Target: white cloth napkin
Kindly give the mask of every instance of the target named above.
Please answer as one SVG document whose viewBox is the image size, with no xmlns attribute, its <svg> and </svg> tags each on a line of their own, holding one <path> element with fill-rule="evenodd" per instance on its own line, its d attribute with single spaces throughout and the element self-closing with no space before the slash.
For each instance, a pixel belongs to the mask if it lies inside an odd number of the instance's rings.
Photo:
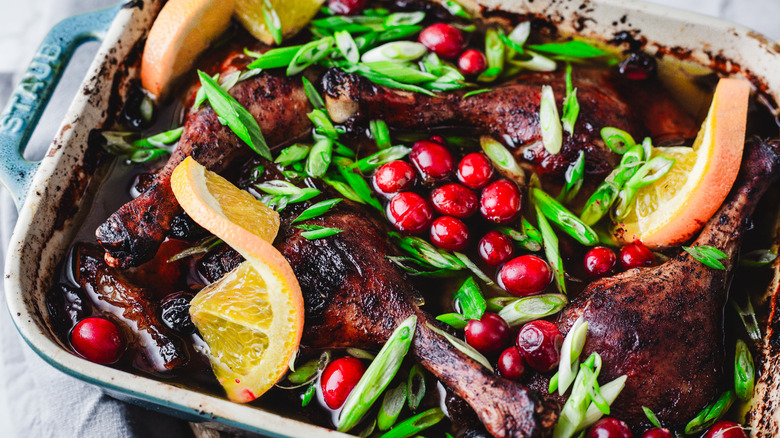
<svg viewBox="0 0 780 438">
<path fill-rule="evenodd" d="M 22 437 L 120 437 L 167 438 L 193 435 L 185 422 L 112 399 L 95 387 L 63 374 L 42 361 L 18 336 L 0 293 L 0 414 L 0 436 L 9 438 Z M 95 10 L 113 5 L 118 0 L 0 0 L 0 71 L 0 102 L 5 102 L 46 31 L 58 21 L 73 14 Z M 775 39 L 780 38 L 780 28 L 776 22 L 780 14 L 780 0 L 655 0 L 654 2 L 689 9 L 743 23 Z M 40 124 L 43 128 L 38 130 L 30 142 L 31 157 L 41 157 L 48 146 L 97 46 L 94 42 L 90 50 L 78 52 Z M 0 189 L 0 266 L 4 265 L 5 253 L 16 218 L 16 210 L 10 197 L 4 189 Z"/>
</svg>

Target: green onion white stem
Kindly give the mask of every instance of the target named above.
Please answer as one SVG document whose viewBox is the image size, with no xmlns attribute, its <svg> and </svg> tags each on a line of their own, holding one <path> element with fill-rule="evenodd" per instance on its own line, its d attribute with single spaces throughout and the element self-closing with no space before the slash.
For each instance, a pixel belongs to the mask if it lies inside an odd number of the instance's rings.
<svg viewBox="0 0 780 438">
<path fill-rule="evenodd" d="M 527 40 L 530 35 L 531 29 L 531 21 L 525 21 L 518 24 L 512 31 L 508 36 L 508 38 L 518 45 L 523 46 Z"/>
<path fill-rule="evenodd" d="M 383 61 L 396 62 L 409 62 L 418 60 L 427 53 L 426 47 L 420 43 L 408 41 L 395 41 L 380 46 L 370 50 L 362 55 L 361 62 L 368 63 Z"/>
<path fill-rule="evenodd" d="M 504 145 L 489 136 L 482 136 L 480 139 L 480 144 L 483 151 L 500 173 L 507 178 L 519 185 L 524 186 L 526 182 L 525 172 L 521 168 L 512 154 Z"/>
<path fill-rule="evenodd" d="M 335 43 L 339 51 L 347 61 L 354 64 L 360 62 L 360 54 L 356 43 L 349 32 L 341 30 L 334 33 Z"/>
<path fill-rule="evenodd" d="M 612 127 L 604 127 L 601 131 L 601 136 L 606 145 L 614 152 L 622 155 L 630 148 L 637 144 L 631 135 L 625 131 Z"/>
<path fill-rule="evenodd" d="M 518 298 L 495 298 L 490 301 L 496 305 L 501 304 L 504 306 L 498 311 L 498 315 L 505 320 L 510 327 L 515 327 L 520 326 L 528 322 L 541 319 L 555 314 L 561 311 L 566 305 L 568 301 L 565 295 L 559 294 L 542 294 L 533 296 Z"/>
<path fill-rule="evenodd" d="M 440 329 L 426 322 L 427 327 L 437 334 L 443 337 L 458 350 L 488 369 L 492 372 L 495 371 L 487 358 L 472 347 L 467 344 L 463 341 Z"/>
<path fill-rule="evenodd" d="M 561 348 L 561 356 L 558 371 L 558 394 L 563 396 L 568 388 L 574 381 L 579 368 L 580 356 L 586 340 L 588 324 L 581 315 L 570 329 L 565 338 Z"/>
<path fill-rule="evenodd" d="M 540 109 L 540 124 L 543 147 L 551 154 L 556 154 L 561 151 L 562 143 L 562 129 L 561 122 L 556 103 L 554 93 L 552 87 L 548 85 L 542 86 Z"/>
<path fill-rule="evenodd" d="M 316 40 L 312 41 L 302 46 L 295 54 L 287 67 L 287 75 L 292 76 L 301 72 L 327 55 L 329 51 L 333 46 L 334 42 L 334 38 L 329 36 Z M 264 58 L 260 58 L 253 63 L 254 64 Z"/>
<path fill-rule="evenodd" d="M 565 276 L 563 268 L 563 264 L 558 245 L 558 240 L 551 226 L 537 205 L 536 205 L 537 218 L 544 243 L 544 251 L 548 261 L 553 271 L 557 287 L 561 293 L 566 294 L 565 280 Z"/>
<path fill-rule="evenodd" d="M 476 79 L 481 82 L 491 82 L 495 80 L 502 71 L 504 66 L 505 52 L 505 45 L 501 38 L 498 30 L 494 28 L 491 28 L 486 31 L 485 40 L 485 52 L 488 68 Z"/>
<path fill-rule="evenodd" d="M 524 52 L 532 57 L 527 60 L 521 60 L 511 59 L 507 62 L 513 67 L 522 70 L 528 70 L 542 72 L 549 72 L 557 70 L 557 65 L 555 61 L 534 51 L 527 50 Z"/>
<path fill-rule="evenodd" d="M 565 184 L 561 191 L 556 199 L 562 203 L 568 203 L 572 201 L 579 192 L 584 180 L 585 166 L 585 151 L 580 151 L 577 160 L 568 167 L 565 173 Z"/>
<path fill-rule="evenodd" d="M 338 419 L 337 429 L 342 432 L 349 431 L 361 420 L 391 381 L 398 371 L 409 349 L 414 336 L 417 322 L 417 317 L 413 314 L 398 326 L 377 355 L 345 401 Z"/>
</svg>

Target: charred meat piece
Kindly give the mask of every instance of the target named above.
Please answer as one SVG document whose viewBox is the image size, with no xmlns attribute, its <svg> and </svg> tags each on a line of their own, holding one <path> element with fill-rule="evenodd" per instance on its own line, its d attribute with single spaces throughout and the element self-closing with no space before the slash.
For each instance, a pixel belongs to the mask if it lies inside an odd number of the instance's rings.
<svg viewBox="0 0 780 438">
<path fill-rule="evenodd" d="M 580 68 L 574 78 L 580 109 L 573 137 L 565 133 L 561 153 L 551 155 L 542 147 L 539 114 L 542 85 L 551 85 L 560 101 L 565 95 L 565 80 L 562 72 L 527 75 L 497 86 L 491 91 L 463 98 L 464 91 L 448 92 L 433 96 L 391 89 L 376 85 L 358 75 L 345 73 L 341 70 L 331 69 L 323 77 L 327 109 L 336 123 L 363 122 L 382 118 L 390 127 L 398 129 L 425 130 L 434 127 L 447 127 L 472 128 L 482 133 L 491 135 L 517 150 L 516 154 L 535 164 L 541 173 L 563 174 L 570 164 L 577 159 L 581 150 L 586 151 L 586 170 L 591 173 L 602 174 L 607 172 L 618 162 L 618 157 L 606 147 L 600 137 L 601 127 L 612 126 L 636 134 L 644 133 L 642 127 L 627 104 L 619 97 L 608 72 Z"/>
<path fill-rule="evenodd" d="M 583 316 L 589 323 L 589 332 L 583 356 L 597 351 L 603 358 L 602 378 L 607 381 L 624 374 L 628 375 L 626 386 L 614 404 L 613 414 L 638 430 L 647 422 L 641 406 L 646 406 L 656 413 L 666 427 L 675 428 L 683 426 L 708 404 L 712 402 L 726 389 L 723 317 L 732 270 L 735 264 L 744 226 L 762 195 L 778 175 L 780 164 L 780 143 L 763 143 L 757 140 L 747 144 L 740 175 L 728 199 L 705 227 L 693 245 L 711 245 L 722 250 L 730 257 L 724 261 L 725 270 L 710 269 L 685 252 L 657 267 L 633 269 L 616 276 L 596 281 L 574 299 L 557 321 L 563 333 L 567 332 L 577 318 Z"/>
<path fill-rule="evenodd" d="M 132 337 L 129 343 L 135 354 L 133 365 L 138 369 L 155 374 L 165 374 L 176 368 L 186 364 L 189 359 L 188 352 L 182 341 L 171 334 L 160 320 L 156 306 L 147 299 L 147 291 L 132 284 L 121 274 L 104 263 L 100 249 L 83 246 L 77 249 L 75 256 L 77 265 L 76 280 L 84 291 L 89 295 L 97 311 L 111 314 L 129 328 Z"/>
<path fill-rule="evenodd" d="M 152 258 L 170 229 L 172 221 L 181 211 L 170 187 L 170 178 L 174 168 L 189 155 L 212 171 L 220 171 L 238 156 L 252 152 L 228 127 L 221 124 L 212 108 L 205 103 L 198 109 L 191 111 L 184 124 L 184 131 L 178 146 L 165 166 L 157 173 L 153 182 L 140 196 L 124 205 L 96 230 L 96 238 L 106 250 L 105 260 L 112 267 L 127 267 L 136 266 Z M 274 146 L 290 142 L 308 133 L 311 125 L 306 115 L 311 109 L 299 78 L 289 78 L 265 72 L 240 82 L 230 89 L 229 93 L 255 117 L 269 145 Z M 229 59 L 233 60 L 220 72 L 223 77 L 249 61 L 243 55 L 230 54 Z"/>
</svg>

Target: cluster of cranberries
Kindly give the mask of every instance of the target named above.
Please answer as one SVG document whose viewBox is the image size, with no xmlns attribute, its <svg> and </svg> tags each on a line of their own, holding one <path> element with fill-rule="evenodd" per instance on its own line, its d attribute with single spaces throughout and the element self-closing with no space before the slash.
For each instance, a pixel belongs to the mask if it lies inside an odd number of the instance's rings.
<svg viewBox="0 0 780 438">
<path fill-rule="evenodd" d="M 606 417 L 595 423 L 589 430 L 586 436 L 588 438 L 632 438 L 633 434 L 626 423 L 615 418 L 610 417 Z M 728 421 L 721 421 L 712 426 L 701 438 L 748 438 L 742 427 L 736 423 Z M 658 427 L 648 430 L 642 434 L 641 438 L 674 438 L 674 434 L 666 428 Z"/>
<path fill-rule="evenodd" d="M 652 251 L 640 242 L 635 242 L 622 247 L 617 255 L 610 248 L 599 246 L 592 248 L 585 254 L 584 261 L 584 266 L 587 273 L 593 277 L 601 277 L 613 273 L 619 263 L 620 267 L 625 270 L 641 267 L 650 266 L 655 262 L 655 257 Z"/>
</svg>

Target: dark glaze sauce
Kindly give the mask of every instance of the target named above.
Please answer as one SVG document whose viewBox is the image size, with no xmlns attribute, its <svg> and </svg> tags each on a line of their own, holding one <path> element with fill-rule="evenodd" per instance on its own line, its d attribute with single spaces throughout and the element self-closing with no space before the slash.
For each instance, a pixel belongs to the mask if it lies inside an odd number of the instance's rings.
<svg viewBox="0 0 780 438">
<path fill-rule="evenodd" d="M 137 374 L 151 376 L 174 385 L 221 397 L 224 393 L 211 372 L 207 359 L 196 347 L 203 342 L 198 334 L 171 325 L 165 326 L 165 334 L 182 347 L 182 361 L 171 371 L 155 364 L 137 360 L 141 348 L 118 307 L 109 303 L 91 290 L 80 286 L 77 255 L 83 251 L 103 255 L 94 238 L 94 230 L 111 213 L 142 191 L 147 174 L 163 164 L 159 162 L 146 165 L 130 165 L 116 160 L 97 191 L 89 214 L 74 239 L 70 255 L 60 269 L 58 283 L 46 297 L 53 328 L 63 345 L 69 346 L 69 332 L 77 322 L 87 316 L 102 316 L 122 324 L 130 341 L 127 353 L 114 367 Z M 176 227 L 175 237 L 166 240 L 155 259 L 139 267 L 123 271 L 128 282 L 139 287 L 156 318 L 162 318 L 163 311 L 176 312 L 167 308 L 172 299 L 180 299 L 175 305 L 186 309 L 186 297 L 193 295 L 207 283 L 199 263 L 203 254 L 168 263 L 171 256 L 195 244 L 204 235 L 200 228 L 183 218 Z M 471 410 L 428 375 L 428 389 L 426 398 L 417 412 L 429 407 L 443 406 L 451 419 L 425 431 L 426 436 L 443 436 L 446 431 L 476 438 L 483 433 Z M 319 389 L 313 406 L 301 409 L 304 388 L 290 390 L 274 388 L 250 404 L 275 413 L 333 428 L 332 418 L 337 413 L 326 407 Z M 452 277 L 428 279 L 413 277 L 417 289 L 424 293 L 417 302 L 428 312 L 434 315 L 453 311 L 452 294 L 467 276 L 461 273 Z M 780 199 L 780 190 L 775 186 L 764 198 L 759 212 L 748 226 L 742 252 L 765 248 L 775 226 L 776 207 Z M 588 278 L 582 265 L 585 248 L 563 234 L 559 234 L 568 282 L 569 294 L 572 298 L 588 284 Z M 457 160 L 466 153 L 480 149 L 473 132 L 450 128 L 441 128 L 425 132 L 392 132 L 393 143 L 411 144 L 411 140 L 432 135 L 455 136 L 465 139 L 462 143 L 449 143 L 450 148 Z M 769 269 L 740 268 L 735 273 L 731 297 L 743 304 L 749 295 L 761 295 L 772 278 Z M 759 101 L 752 101 L 748 129 L 750 133 L 766 137 L 778 135 L 775 119 Z M 161 109 L 154 124 L 143 130 L 144 135 L 164 131 L 181 123 L 184 109 L 178 102 Z M 496 270 L 483 264 L 474 249 L 476 242 L 489 228 L 477 217 L 466 221 L 474 237 L 467 253 L 490 277 L 495 278 Z M 347 131 L 343 141 L 364 157 L 376 148 L 363 129 Z M 230 169 L 223 175 L 245 187 L 252 179 L 252 169 L 261 162 L 257 161 Z M 726 333 L 732 345 L 735 338 L 748 339 L 744 328 L 734 313 L 727 309 Z M 709 96 L 715 83 L 714 75 L 694 76 L 688 83 L 702 96 Z M 600 177 L 588 178 L 574 206 L 581 205 L 600 181 Z M 545 188 L 552 193 L 557 193 L 560 182 L 545 177 Z M 661 144 L 690 144 L 692 138 L 662 139 Z M 303 349 L 297 363 L 319 355 L 319 351 L 308 351 Z M 665 87 L 658 79 L 652 79 L 638 87 Z M 432 187 L 419 185 L 414 190 L 426 197 Z M 756 309 L 762 323 L 767 319 L 767 309 L 763 306 Z M 126 124 L 135 126 L 132 110 L 125 110 Z M 621 47 L 641 45 L 624 37 L 615 43 L 628 43 Z M 405 377 L 412 363 L 406 363 L 396 378 Z M 501 295 L 495 289 L 483 288 L 487 297 Z M 550 32 L 548 24 L 535 23 L 534 27 Z M 700 111 L 692 115 L 698 124 L 704 116 Z M 709 100 L 704 99 L 698 107 L 706 110 Z M 638 85 L 623 81 L 622 85 L 630 89 Z M 218 56 L 219 50 L 204 57 Z M 355 432 L 366 426 L 358 425 Z M 526 210 L 525 217 L 533 217 Z M 474 38 L 474 46 L 480 38 Z"/>
</svg>

